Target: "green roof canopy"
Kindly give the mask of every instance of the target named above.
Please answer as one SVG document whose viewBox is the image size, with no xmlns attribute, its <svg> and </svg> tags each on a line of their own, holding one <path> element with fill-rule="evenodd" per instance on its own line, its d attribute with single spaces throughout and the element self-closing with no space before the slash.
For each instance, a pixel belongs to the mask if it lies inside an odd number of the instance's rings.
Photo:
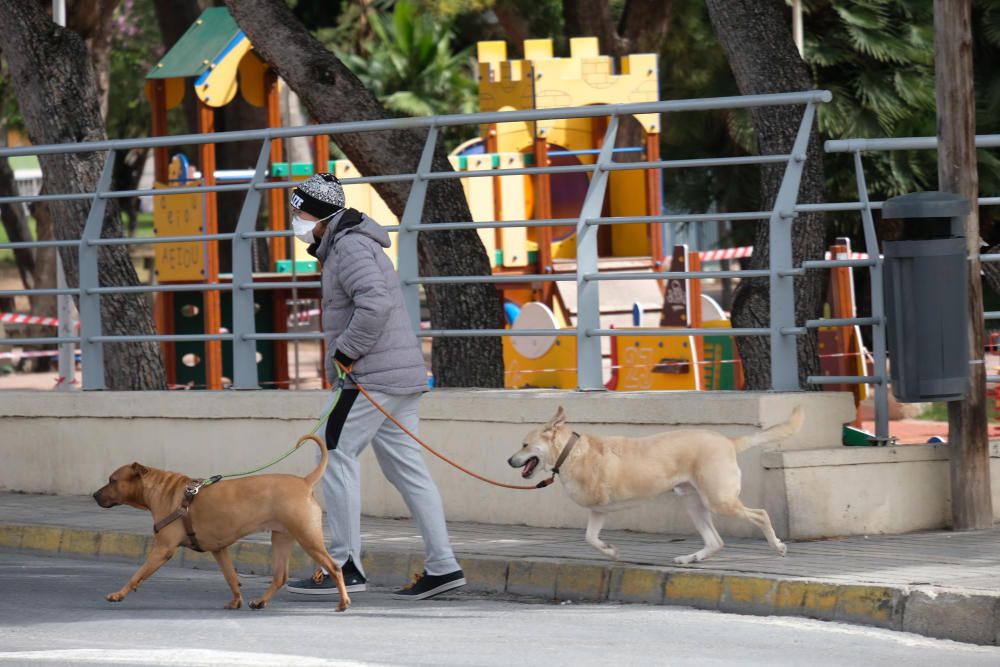
<svg viewBox="0 0 1000 667">
<path fill-rule="evenodd" d="M 204 10 L 201 15 L 147 75 L 147 79 L 186 78 L 201 76 L 239 37 L 246 38 L 226 7 L 212 7 Z"/>
</svg>

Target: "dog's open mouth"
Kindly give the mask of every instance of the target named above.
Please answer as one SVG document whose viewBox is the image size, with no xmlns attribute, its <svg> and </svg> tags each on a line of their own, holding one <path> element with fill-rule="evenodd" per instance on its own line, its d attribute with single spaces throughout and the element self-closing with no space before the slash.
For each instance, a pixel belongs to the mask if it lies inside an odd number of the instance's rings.
<svg viewBox="0 0 1000 667">
<path fill-rule="evenodd" d="M 535 469 L 539 463 L 539 457 L 534 457 L 529 458 L 523 467 L 522 472 L 522 477 L 527 479 L 531 477 L 534 473 Z"/>
</svg>

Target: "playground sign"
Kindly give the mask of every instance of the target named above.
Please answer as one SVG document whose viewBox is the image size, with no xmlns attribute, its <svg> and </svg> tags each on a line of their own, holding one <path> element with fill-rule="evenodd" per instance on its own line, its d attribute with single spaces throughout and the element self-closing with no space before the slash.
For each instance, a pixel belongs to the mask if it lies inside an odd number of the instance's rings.
<svg viewBox="0 0 1000 667">
<path fill-rule="evenodd" d="M 187 236 L 204 233 L 203 203 L 204 195 L 200 193 L 154 196 L 154 233 L 156 237 Z M 179 242 L 155 244 L 155 258 L 156 274 L 158 282 L 180 282 L 195 281 L 200 282 L 205 279 L 206 253 L 206 244 L 202 242 Z M 157 183 L 154 188 L 159 189 L 170 187 L 163 184 Z M 185 185 L 200 185 L 200 183 L 188 183 Z"/>
</svg>

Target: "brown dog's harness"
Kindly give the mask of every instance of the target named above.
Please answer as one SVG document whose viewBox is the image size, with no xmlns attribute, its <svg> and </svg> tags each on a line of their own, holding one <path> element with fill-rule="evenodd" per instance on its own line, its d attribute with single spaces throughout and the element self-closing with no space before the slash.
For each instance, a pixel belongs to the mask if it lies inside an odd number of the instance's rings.
<svg viewBox="0 0 1000 667">
<path fill-rule="evenodd" d="M 190 514 L 190 506 L 201 488 L 219 481 L 223 476 L 215 475 L 207 480 L 195 479 L 190 482 L 185 489 L 184 497 L 180 507 L 163 519 L 154 524 L 154 533 L 158 533 L 163 528 L 180 518 L 183 523 L 188 540 L 187 547 L 197 552 L 204 552 L 197 539 Z"/>
</svg>

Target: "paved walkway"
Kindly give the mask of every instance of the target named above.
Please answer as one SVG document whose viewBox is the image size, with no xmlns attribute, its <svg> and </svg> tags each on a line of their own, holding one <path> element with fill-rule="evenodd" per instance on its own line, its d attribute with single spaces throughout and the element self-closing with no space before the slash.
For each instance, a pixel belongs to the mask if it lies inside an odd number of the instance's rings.
<svg viewBox="0 0 1000 667">
<path fill-rule="evenodd" d="M 762 539 L 730 539 L 722 553 L 706 562 L 684 566 L 673 565 L 672 558 L 700 549 L 699 538 L 607 530 L 601 537 L 620 548 L 621 561 L 610 561 L 584 543 L 584 529 L 557 529 L 451 522 L 448 529 L 472 589 L 559 599 L 677 604 L 742 613 L 794 615 L 872 625 L 983 644 L 1000 644 L 1000 529 L 955 533 L 947 531 L 790 543 L 787 557 L 776 556 Z M 144 558 L 151 533 L 150 515 L 127 507 L 101 510 L 90 497 L 0 493 L 0 548 L 140 562 Z M 374 585 L 401 584 L 422 567 L 422 542 L 410 520 L 363 518 L 364 563 Z M 239 570 L 260 573 L 269 569 L 268 535 L 254 535 L 232 550 Z M 216 568 L 211 556 L 183 550 L 171 562 L 171 566 Z M 299 551 L 293 562 L 293 570 L 304 575 L 312 566 Z"/>
</svg>

